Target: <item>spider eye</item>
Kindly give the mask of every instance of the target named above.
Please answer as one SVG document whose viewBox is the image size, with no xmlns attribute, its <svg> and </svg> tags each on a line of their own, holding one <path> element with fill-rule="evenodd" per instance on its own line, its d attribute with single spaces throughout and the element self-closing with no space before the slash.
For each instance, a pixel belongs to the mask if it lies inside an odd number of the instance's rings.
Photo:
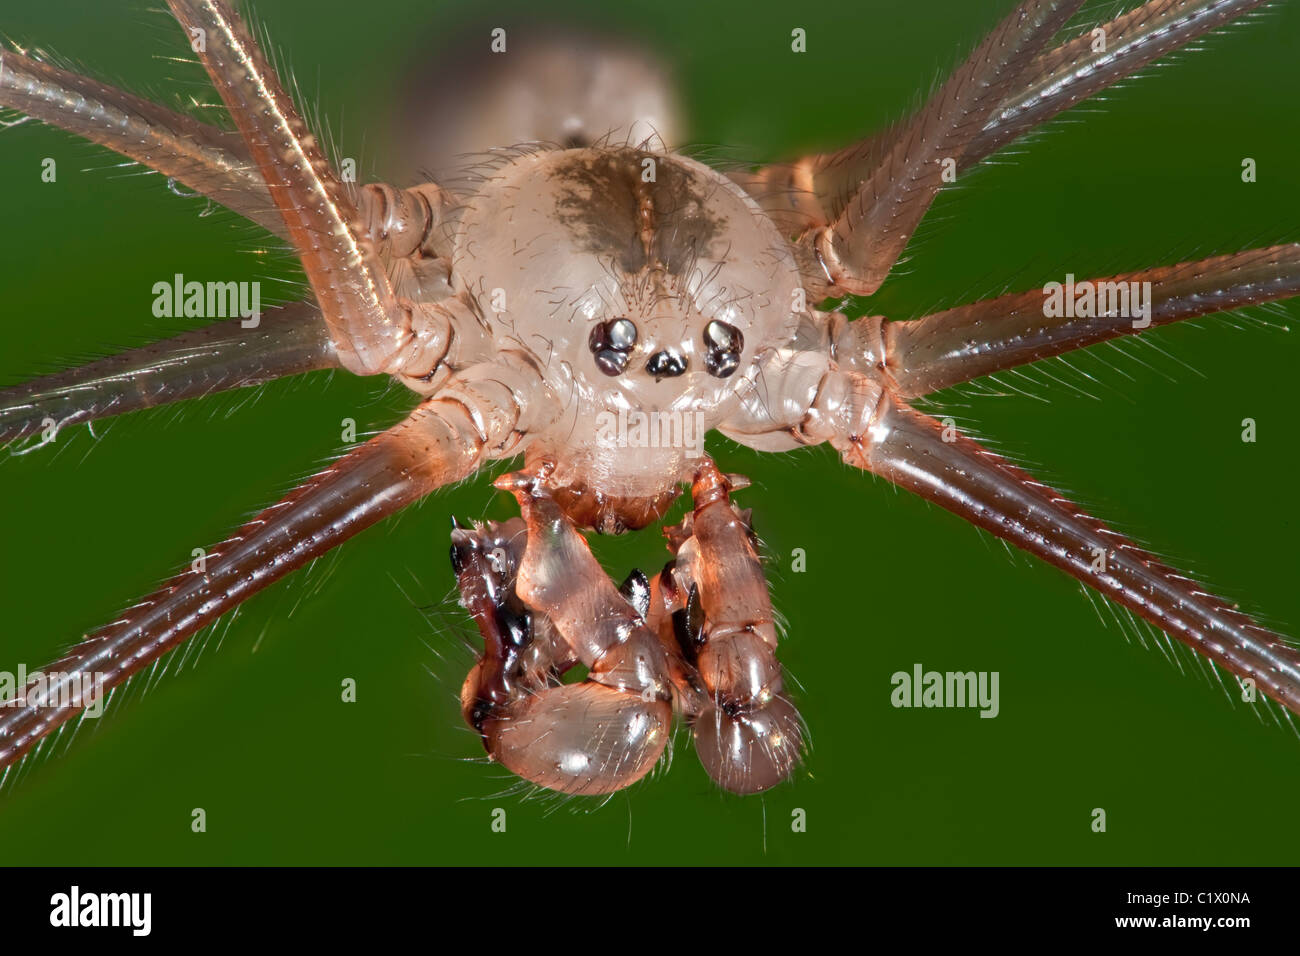
<svg viewBox="0 0 1300 956">
<path fill-rule="evenodd" d="M 705 365 L 707 371 L 716 377 L 725 378 L 731 375 L 737 368 L 744 345 L 743 335 L 736 327 L 720 321 L 714 320 L 709 322 L 704 331 L 703 339 L 706 346 Z"/>
<path fill-rule="evenodd" d="M 674 350 L 666 349 L 658 352 L 651 356 L 646 365 L 646 370 L 656 378 L 679 376 L 686 371 L 687 364 L 686 359 Z"/>
<path fill-rule="evenodd" d="M 589 337 L 589 347 L 593 354 L 598 367 L 605 375 L 616 376 L 626 368 L 630 354 L 637 342 L 637 330 L 635 324 L 624 316 L 595 325 Z"/>
</svg>

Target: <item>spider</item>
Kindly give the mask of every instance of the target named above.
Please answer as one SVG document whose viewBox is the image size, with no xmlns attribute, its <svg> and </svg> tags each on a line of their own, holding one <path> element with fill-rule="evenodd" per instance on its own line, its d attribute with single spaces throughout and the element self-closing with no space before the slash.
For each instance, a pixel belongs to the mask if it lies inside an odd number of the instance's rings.
<svg viewBox="0 0 1300 956">
<path fill-rule="evenodd" d="M 604 792 L 631 784 L 659 760 L 674 708 L 691 724 L 708 771 L 727 790 L 762 791 L 790 775 L 803 735 L 775 659 L 775 628 L 745 515 L 730 501 L 738 484 L 684 442 L 654 448 L 600 437 L 606 414 L 621 410 L 694 422 L 767 452 L 828 442 L 849 462 L 928 498 L 1071 573 L 1293 709 L 1297 700 L 1296 656 L 1285 644 L 939 420 L 911 410 L 910 401 L 940 388 L 1168 322 L 1296 295 L 1297 247 L 1276 246 L 1112 278 L 1150 286 L 1149 312 L 1055 317 L 1038 289 L 899 323 L 817 310 L 827 297 L 873 293 L 888 275 L 936 193 L 953 177 L 1055 114 L 1259 3 L 1149 3 L 1103 26 L 1104 53 L 1091 33 L 1051 46 L 1080 3 L 1022 3 L 916 117 L 849 149 L 725 176 L 651 143 L 518 151 L 462 196 L 438 186 L 342 188 L 236 15 L 220 3 L 172 3 L 186 30 L 203 32 L 201 55 L 244 140 L 126 98 L 117 102 L 152 121 L 148 144 L 128 142 L 57 106 L 58 93 L 89 82 L 15 54 L 6 54 L 5 103 L 119 149 L 295 242 L 316 301 L 268 313 L 255 336 L 228 325 L 6 393 L 6 438 L 32 433 L 53 412 L 59 425 L 323 366 L 391 376 L 426 397 L 407 420 L 349 455 L 207 554 L 204 570 L 185 573 L 47 670 L 105 673 L 111 687 L 259 589 L 377 520 L 492 460 L 524 456 L 523 468 L 499 483 L 518 497 L 525 523 L 455 531 L 462 587 L 490 649 L 465 686 L 465 712 L 494 757 L 529 780 L 566 792 Z M 676 556 L 664 575 L 615 588 L 593 562 L 578 529 L 620 532 L 658 521 L 684 481 L 692 485 L 692 515 L 669 534 Z M 76 711 L 31 699 L 0 724 L 6 766 Z M 565 685 L 558 676 L 576 661 L 590 669 L 584 682 Z"/>
</svg>

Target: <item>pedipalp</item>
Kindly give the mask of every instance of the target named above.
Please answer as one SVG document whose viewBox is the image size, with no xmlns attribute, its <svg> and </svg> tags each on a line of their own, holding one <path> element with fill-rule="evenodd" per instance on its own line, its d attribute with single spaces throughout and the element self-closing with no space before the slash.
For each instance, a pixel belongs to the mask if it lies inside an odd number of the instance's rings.
<svg viewBox="0 0 1300 956">
<path fill-rule="evenodd" d="M 644 618 L 612 584 L 578 532 L 545 488 L 545 469 L 539 474 L 513 474 L 498 480 L 497 486 L 514 494 L 520 505 L 528 537 L 513 583 L 520 602 L 552 625 L 589 673 L 582 683 L 523 687 L 502 704 L 488 708 L 477 724 L 489 753 L 514 773 L 543 787 L 571 794 L 604 794 L 624 788 L 648 773 L 662 756 L 670 737 L 672 711 L 668 661 L 658 636 L 649 629 Z M 496 667 L 479 665 L 469 679 L 490 675 Z M 462 693 L 462 700 L 481 698 L 489 688 L 476 688 L 473 693 Z M 490 654 L 487 665 L 499 663 Z"/>
<path fill-rule="evenodd" d="M 452 530 L 452 558 L 462 605 L 472 614 L 485 647 L 461 691 L 462 715 L 481 736 L 488 754 L 522 777 L 541 786 L 571 794 L 602 794 L 628 786 L 649 771 L 665 748 L 673 711 L 691 727 L 698 757 L 713 780 L 727 791 L 744 794 L 766 791 L 789 777 L 802 754 L 804 737 L 800 716 L 784 694 L 784 676 L 775 655 L 777 634 L 765 578 L 747 514 L 731 504 L 729 491 L 744 484 L 706 460 L 698 469 L 692 486 L 693 508 L 681 524 L 663 530 L 674 557 L 653 581 L 635 570 L 617 590 L 593 558 L 584 539 L 550 496 L 547 467 L 503 477 L 497 484 L 517 496 L 524 518 Z M 565 685 L 562 676 L 578 662 L 590 668 L 585 682 Z"/>
<path fill-rule="evenodd" d="M 690 717 L 698 756 L 713 780 L 727 791 L 757 794 L 789 778 L 805 746 L 799 713 L 784 694 L 784 675 L 776 654 L 778 636 L 765 575 L 754 542 L 749 516 L 730 501 L 730 490 L 745 486 L 732 476 L 723 476 L 712 461 L 706 459 L 697 470 L 692 486 L 693 510 L 681 526 L 665 530 L 676 557 L 672 572 L 678 588 L 695 598 L 687 602 L 684 652 L 701 680 L 709 703 Z"/>
</svg>

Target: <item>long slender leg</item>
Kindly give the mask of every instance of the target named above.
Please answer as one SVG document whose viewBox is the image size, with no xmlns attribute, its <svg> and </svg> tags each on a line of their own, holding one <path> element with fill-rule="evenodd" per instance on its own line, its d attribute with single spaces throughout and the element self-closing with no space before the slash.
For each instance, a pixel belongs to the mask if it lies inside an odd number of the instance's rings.
<svg viewBox="0 0 1300 956">
<path fill-rule="evenodd" d="M 1040 289 L 977 302 L 909 321 L 885 322 L 879 330 L 880 343 L 839 341 L 836 350 L 844 360 L 853 361 L 852 352 L 883 352 L 883 361 L 903 397 L 914 397 L 978 377 L 1173 322 L 1300 295 L 1300 244 L 1288 244 L 1075 283 L 1048 291 Z M 848 324 L 854 335 L 871 337 L 870 319 Z"/>
<path fill-rule="evenodd" d="M 708 460 L 698 469 L 692 488 L 693 511 L 682 527 L 666 530 L 671 542 L 679 542 L 674 573 L 678 589 L 689 594 L 683 648 L 702 680 L 710 701 L 692 720 L 697 753 L 711 778 L 727 791 L 749 794 L 769 789 L 789 777 L 802 751 L 803 737 L 799 714 L 784 695 L 784 675 L 776 655 L 777 633 L 766 581 L 747 514 L 730 502 L 731 482 Z"/>
<path fill-rule="evenodd" d="M 1120 81 L 1160 57 L 1262 5 L 1268 0 L 1152 0 L 1101 26 L 1103 44 L 1092 30 L 1040 56 L 1017 82 L 1018 92 L 1004 100 L 969 147 L 961 165 L 970 166 L 1069 108 Z"/>
<path fill-rule="evenodd" d="M 409 337 L 411 319 L 392 291 L 383 262 L 368 237 L 360 214 L 245 24 L 223 0 L 168 0 L 175 17 L 187 31 L 199 31 L 199 55 L 248 146 L 290 233 L 344 367 L 363 375 L 384 372 Z"/>
<path fill-rule="evenodd" d="M 958 161 L 1027 65 L 1081 5 L 1081 0 L 1024 0 L 989 36 L 919 114 L 894 132 L 882 146 L 882 157 L 830 227 L 806 235 L 800 244 L 815 256 L 831 287 L 864 295 L 875 291 L 887 276 L 942 185 L 944 159 Z"/>
<path fill-rule="evenodd" d="M 91 683 L 105 690 L 111 689 L 250 596 L 382 518 L 401 509 L 438 488 L 469 476 L 487 456 L 508 455 L 519 435 L 538 425 L 549 404 L 542 398 L 533 401 L 540 378 L 522 361 L 513 375 L 509 364 L 467 369 L 402 422 L 364 444 L 254 518 L 203 558 L 106 626 L 92 633 L 44 672 L 48 679 L 30 682 L 17 701 L 0 708 L 0 770 L 12 764 L 40 740 L 88 704 L 80 690 Z"/>
<path fill-rule="evenodd" d="M 81 76 L 10 50 L 0 50 L 0 107 L 12 109 L 106 147 L 154 169 L 242 215 L 285 239 L 289 233 L 240 134 L 220 129 L 88 77 Z"/>
<path fill-rule="evenodd" d="M 1010 89 L 960 155 L 955 152 L 946 154 L 965 170 L 1027 132 L 1130 75 L 1160 57 L 1261 6 L 1269 0 L 1153 0 L 1103 25 L 1104 46 L 1091 30 L 1039 56 L 1017 73 L 1009 73 Z M 840 221 L 896 145 L 900 130 L 911 130 L 908 125 L 878 133 L 839 151 L 766 166 L 751 173 L 732 174 L 783 227 L 785 235 L 814 237 L 821 227 Z M 826 284 L 825 268 L 804 244 L 804 270 L 813 287 Z"/>
<path fill-rule="evenodd" d="M 847 462 L 875 473 L 934 502 L 979 527 L 1047 561 L 1168 633 L 1289 708 L 1300 714 L 1300 653 L 1280 636 L 1257 625 L 1249 617 L 1092 518 L 1056 492 L 964 436 L 946 441 L 942 424 L 884 395 L 867 429 L 858 437 L 842 436 L 836 443 Z"/>
<path fill-rule="evenodd" d="M 10 442 L 52 426 L 55 430 L 71 425 L 226 390 L 261 384 L 282 377 L 314 370 L 340 367 L 317 307 L 305 302 L 264 311 L 256 328 L 243 328 L 244 319 L 232 319 L 62 372 L 51 374 L 0 392 L 0 443 Z"/>
</svg>

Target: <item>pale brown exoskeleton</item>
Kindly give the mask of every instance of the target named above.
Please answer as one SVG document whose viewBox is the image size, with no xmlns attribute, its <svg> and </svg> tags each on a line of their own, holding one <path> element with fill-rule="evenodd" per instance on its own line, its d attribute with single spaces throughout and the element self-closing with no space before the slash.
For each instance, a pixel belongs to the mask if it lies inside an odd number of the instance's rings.
<svg viewBox="0 0 1300 956">
<path fill-rule="evenodd" d="M 1164 54 L 1257 7 L 1264 0 L 1150 0 L 1105 25 L 1100 49 L 1091 32 L 1055 45 L 1083 0 L 1023 0 L 912 119 L 842 151 L 725 175 L 654 140 L 522 146 L 466 182 L 353 188 L 339 180 L 247 28 L 224 0 L 168 0 L 240 131 L 237 136 L 11 50 L 0 55 L 0 103 L 141 161 L 293 242 L 315 299 L 272 311 L 252 331 L 235 320 L 0 393 L 0 440 L 34 435 L 48 418 L 62 426 L 321 367 L 395 378 L 421 397 L 408 418 L 333 464 L 210 551 L 204 568 L 184 572 L 85 640 L 47 671 L 119 684 L 251 595 L 386 516 L 496 460 L 522 458 L 521 468 L 498 483 L 517 498 L 523 518 L 452 532 L 460 593 L 486 644 L 462 691 L 463 712 L 493 758 L 533 783 L 567 793 L 609 793 L 641 779 L 662 757 L 677 713 L 691 727 L 698 753 L 715 782 L 732 792 L 760 792 L 791 776 L 805 737 L 776 656 L 777 631 L 748 516 L 731 501 L 744 480 L 723 474 L 695 439 L 713 429 L 764 452 L 829 442 L 849 464 L 889 479 L 1060 568 L 1297 712 L 1300 708 L 1300 652 L 1001 458 L 908 405 L 911 400 L 956 383 L 1179 320 L 1300 295 L 1300 245 L 1281 245 L 1096 280 L 1104 289 L 1149 283 L 1151 297 L 1136 315 L 1120 302 L 1064 316 L 1036 289 L 905 321 L 846 318 L 814 307 L 830 296 L 873 293 L 888 276 L 937 192 L 959 171 Z M 616 534 L 659 521 L 686 484 L 693 511 L 667 533 L 672 559 L 661 574 L 615 586 L 588 551 L 583 529 Z M 8 768 L 80 709 L 54 682 L 30 687 L 0 718 L 0 766 Z M 562 680 L 578 664 L 588 671 L 578 684 Z M 644 442 L 645 428 L 674 440 Z"/>
</svg>

